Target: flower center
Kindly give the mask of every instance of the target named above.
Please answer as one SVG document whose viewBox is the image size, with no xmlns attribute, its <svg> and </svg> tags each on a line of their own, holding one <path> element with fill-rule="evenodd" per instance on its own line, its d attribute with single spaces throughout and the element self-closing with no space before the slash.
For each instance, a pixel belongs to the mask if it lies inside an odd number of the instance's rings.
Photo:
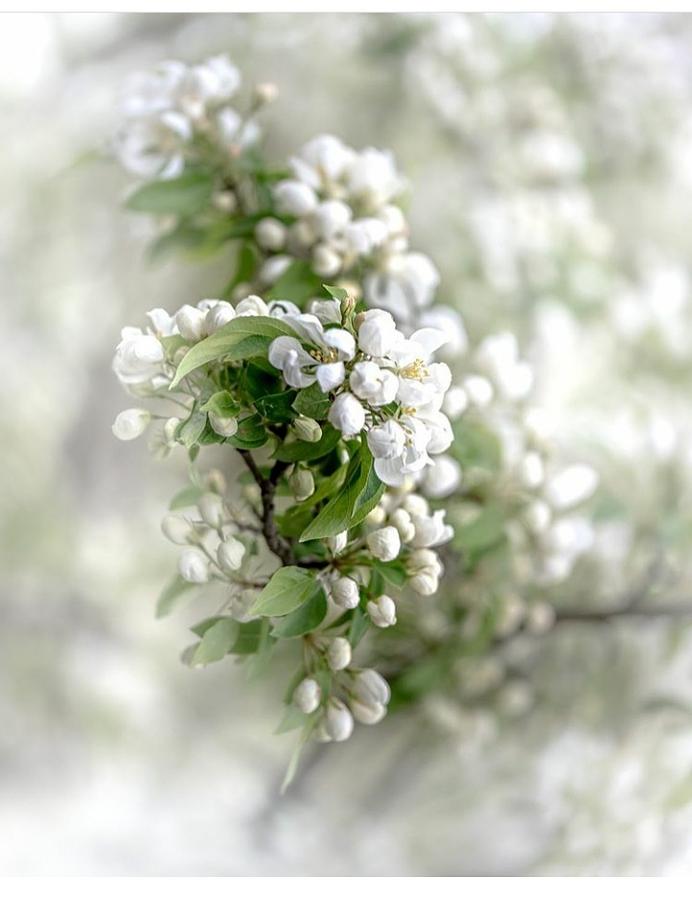
<svg viewBox="0 0 692 900">
<path fill-rule="evenodd" d="M 332 348 L 327 349 L 314 349 L 309 351 L 311 356 L 321 364 L 334 362 L 338 361 L 337 351 Z"/>
<path fill-rule="evenodd" d="M 411 363 L 399 371 L 402 376 L 409 379 L 423 381 L 421 380 L 429 375 L 429 371 L 422 359 L 418 358 Z"/>
</svg>

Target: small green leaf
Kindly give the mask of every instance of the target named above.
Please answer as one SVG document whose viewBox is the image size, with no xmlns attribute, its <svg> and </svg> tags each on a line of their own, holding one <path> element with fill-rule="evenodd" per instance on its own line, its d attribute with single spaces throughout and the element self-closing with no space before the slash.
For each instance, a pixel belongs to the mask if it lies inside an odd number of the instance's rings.
<svg viewBox="0 0 692 900">
<path fill-rule="evenodd" d="M 190 507 L 196 505 L 203 492 L 201 489 L 193 485 L 188 485 L 175 494 L 169 504 L 169 510 L 174 511 Z"/>
<path fill-rule="evenodd" d="M 332 286 L 324 284 L 323 287 L 331 296 L 334 299 L 340 302 L 342 302 L 348 298 L 348 292 L 344 289 L 337 286 Z"/>
<path fill-rule="evenodd" d="M 197 443 L 206 425 L 207 419 L 206 413 L 195 407 L 189 418 L 178 427 L 177 432 L 177 438 L 185 447 L 189 449 Z"/>
<path fill-rule="evenodd" d="M 295 566 L 286 566 L 276 571 L 256 599 L 249 611 L 250 615 L 273 616 L 285 616 L 292 612 L 316 594 L 322 592 L 321 586 L 315 579 L 314 574 Z"/>
<path fill-rule="evenodd" d="M 126 203 L 127 208 L 134 211 L 164 215 L 193 215 L 208 207 L 210 203 L 214 185 L 211 175 L 205 172 L 189 171 L 174 179 L 156 181 L 143 186 L 130 195 Z"/>
<path fill-rule="evenodd" d="M 296 397 L 296 392 L 293 390 L 290 390 L 266 395 L 255 400 L 255 406 L 258 412 L 265 418 L 275 422 L 288 422 L 295 418 L 295 412 L 292 405 Z"/>
<path fill-rule="evenodd" d="M 485 549 L 497 543 L 504 537 L 506 516 L 501 506 L 497 505 L 489 505 L 470 523 L 456 527 L 453 542 L 456 548 L 467 553 Z"/>
<path fill-rule="evenodd" d="M 238 622 L 228 617 L 219 619 L 205 630 L 201 640 L 191 659 L 192 665 L 205 665 L 222 659 L 231 649 L 238 635 Z"/>
<path fill-rule="evenodd" d="M 329 501 L 300 537 L 300 542 L 334 536 L 340 532 L 354 527 L 362 521 L 379 501 L 385 487 L 375 473 L 372 462 L 372 454 L 363 442 L 351 461 L 344 485 L 337 495 Z"/>
<path fill-rule="evenodd" d="M 161 618 L 169 615 L 182 595 L 195 586 L 195 585 L 184 580 L 181 576 L 176 574 L 166 585 L 159 596 L 156 607 L 156 618 Z"/>
<path fill-rule="evenodd" d="M 299 305 L 311 298 L 320 294 L 321 286 L 321 279 L 315 275 L 310 264 L 306 261 L 296 259 L 286 271 L 274 284 L 271 289 L 266 295 L 266 299 L 278 299 L 289 300 Z"/>
<path fill-rule="evenodd" d="M 238 449 L 255 449 L 264 445 L 267 441 L 269 436 L 258 414 L 254 414 L 239 421 L 238 426 L 238 430 L 235 435 L 226 439 L 226 443 Z"/>
<path fill-rule="evenodd" d="M 241 409 L 241 405 L 237 403 L 229 392 L 224 390 L 213 394 L 200 409 L 205 412 L 210 412 L 220 417 L 228 418 L 237 416 Z"/>
<path fill-rule="evenodd" d="M 222 359 L 229 362 L 238 361 L 260 355 L 265 355 L 272 340 L 283 335 L 294 335 L 291 328 L 278 319 L 267 316 L 239 316 L 191 348 L 180 363 L 170 387 L 172 389 L 185 377 L 193 371 L 211 362 Z"/>
<path fill-rule="evenodd" d="M 291 704 L 286 706 L 283 717 L 274 732 L 277 735 L 289 732 L 298 728 L 304 727 L 308 721 L 308 715 L 299 710 L 299 709 Z"/>
<path fill-rule="evenodd" d="M 400 560 L 395 560 L 387 563 L 375 560 L 372 563 L 373 570 L 383 577 L 388 583 L 396 587 L 403 587 L 407 579 L 407 574 L 404 565 Z"/>
<path fill-rule="evenodd" d="M 327 612 L 327 603 L 324 591 L 321 587 L 305 603 L 293 612 L 281 619 L 273 628 L 272 635 L 278 638 L 287 638 L 299 636 L 315 630 L 324 619 Z"/>
<path fill-rule="evenodd" d="M 293 404 L 294 411 L 302 415 L 320 421 L 324 421 L 327 417 L 332 402 L 328 394 L 324 394 L 316 381 L 314 384 L 299 391 Z"/>
<path fill-rule="evenodd" d="M 354 610 L 348 635 L 348 640 L 353 648 L 357 645 L 368 630 L 370 626 L 370 619 L 359 607 Z"/>
</svg>

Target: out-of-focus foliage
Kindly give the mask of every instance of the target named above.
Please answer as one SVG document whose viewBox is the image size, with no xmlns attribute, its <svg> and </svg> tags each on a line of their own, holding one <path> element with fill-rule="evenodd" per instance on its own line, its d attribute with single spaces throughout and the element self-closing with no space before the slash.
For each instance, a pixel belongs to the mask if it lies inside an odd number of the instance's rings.
<svg viewBox="0 0 692 900">
<path fill-rule="evenodd" d="M 413 233 L 443 271 L 444 300 L 459 305 L 473 340 L 491 330 L 514 329 L 536 369 L 541 400 L 550 408 L 565 458 L 590 460 L 601 474 L 594 548 L 557 599 L 566 608 L 609 608 L 638 591 L 649 604 L 685 604 L 690 594 L 689 244 L 690 26 L 687 16 L 520 16 L 439 16 L 21 17 L 4 29 L 2 79 L 2 264 L 6 314 L 2 353 L 3 443 L 9 448 L 3 474 L 3 618 L 2 763 L 9 801 L 2 806 L 2 867 L 8 871 L 203 873 L 207 871 L 301 873 L 662 873 L 689 869 L 690 648 L 686 618 L 635 616 L 597 623 L 558 623 L 550 637 L 513 639 L 485 671 L 464 672 L 465 708 L 434 701 L 423 714 L 446 739 L 432 752 L 419 714 L 394 718 L 326 764 L 316 757 L 292 797 L 277 805 L 267 775 L 279 768 L 285 745 L 261 738 L 274 726 L 258 710 L 269 707 L 229 670 L 188 675 L 172 652 L 185 629 L 153 622 L 153 598 L 171 559 L 165 547 L 152 541 L 162 504 L 180 479 L 147 461 L 144 449 L 115 447 L 108 427 L 120 403 L 108 369 L 117 325 L 158 304 L 174 308 L 194 296 L 213 296 L 227 268 L 222 259 L 188 267 L 168 261 L 150 269 L 140 253 L 142 224 L 113 212 L 113 198 L 126 183 L 94 156 L 94 141 L 117 121 L 110 100 L 126 73 L 170 55 L 194 60 L 224 50 L 252 77 L 280 82 L 283 94 L 269 139 L 280 157 L 317 131 L 334 131 L 350 143 L 392 146 L 415 188 L 410 211 Z M 342 829 L 358 826 L 367 839 L 345 852 Z"/>
</svg>

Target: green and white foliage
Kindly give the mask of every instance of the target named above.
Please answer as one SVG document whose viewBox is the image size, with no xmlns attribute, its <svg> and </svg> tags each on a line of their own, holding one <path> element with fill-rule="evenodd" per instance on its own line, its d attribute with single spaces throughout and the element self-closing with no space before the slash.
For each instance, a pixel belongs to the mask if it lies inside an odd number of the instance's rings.
<svg viewBox="0 0 692 900">
<path fill-rule="evenodd" d="M 159 599 L 158 613 L 165 616 L 191 587 L 218 585 L 225 599 L 218 611 L 192 627 L 196 640 L 182 655 L 190 666 L 203 666 L 230 656 L 265 663 L 281 643 L 295 656 L 295 675 L 286 688 L 286 712 L 278 730 L 301 729 L 299 748 L 309 739 L 340 742 L 351 736 L 355 722 L 379 723 L 390 706 L 450 688 L 463 657 L 480 653 L 522 626 L 539 633 L 553 624 L 548 587 L 565 579 L 592 539 L 589 520 L 572 512 L 595 488 L 596 476 L 586 465 L 555 471 L 545 419 L 530 403 L 533 375 L 510 332 L 491 335 L 471 349 L 458 312 L 433 302 L 440 275 L 430 258 L 409 248 L 409 227 L 399 203 L 406 187 L 391 154 L 370 147 L 358 152 L 332 135 L 319 135 L 282 166 L 263 160 L 255 114 L 276 92 L 271 84 L 258 87 L 240 103 L 240 74 L 226 57 L 216 57 L 195 67 L 171 61 L 134 81 L 115 148 L 125 168 L 142 179 L 127 201 L 130 210 L 155 216 L 159 229 L 152 254 L 233 252 L 233 270 L 218 298 L 191 302 L 174 312 L 149 310 L 145 327 L 124 327 L 113 365 L 116 376 L 138 405 L 119 414 L 112 429 L 124 441 L 149 432 L 151 446 L 161 459 L 178 447 L 189 455 L 191 482 L 174 499 L 161 528 L 180 549 L 178 571 Z M 202 451 L 213 445 L 227 458 L 227 472 L 199 470 Z"/>
</svg>

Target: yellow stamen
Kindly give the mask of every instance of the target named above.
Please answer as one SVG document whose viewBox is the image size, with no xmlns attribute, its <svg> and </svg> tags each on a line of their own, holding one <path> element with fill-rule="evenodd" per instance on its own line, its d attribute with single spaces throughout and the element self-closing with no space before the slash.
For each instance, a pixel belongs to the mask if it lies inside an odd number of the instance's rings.
<svg viewBox="0 0 692 900">
<path fill-rule="evenodd" d="M 403 377 L 414 380 L 421 380 L 429 375 L 429 371 L 422 359 L 418 358 L 407 366 L 400 370 L 400 373 Z"/>
</svg>

